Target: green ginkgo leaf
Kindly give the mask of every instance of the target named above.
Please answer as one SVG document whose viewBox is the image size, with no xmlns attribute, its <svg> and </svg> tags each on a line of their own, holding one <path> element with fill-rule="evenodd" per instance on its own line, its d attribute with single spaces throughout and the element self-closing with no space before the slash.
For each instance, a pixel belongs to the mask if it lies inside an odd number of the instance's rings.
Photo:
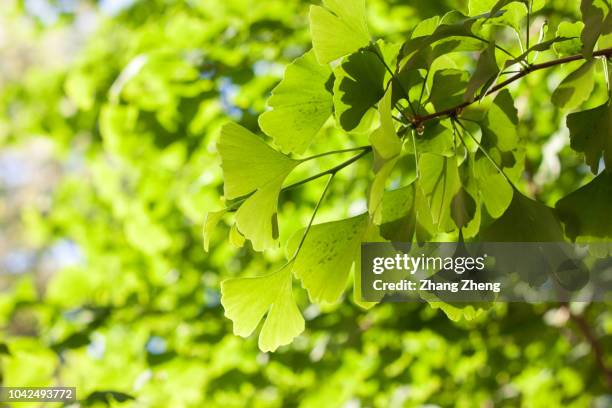
<svg viewBox="0 0 612 408">
<path fill-rule="evenodd" d="M 440 309 L 451 321 L 457 322 L 462 320 L 471 321 L 484 314 L 491 306 L 491 304 L 484 303 L 476 304 L 456 303 L 452 304 L 434 300 L 427 299 L 427 296 L 424 296 L 429 305 L 434 309 Z"/>
<path fill-rule="evenodd" d="M 438 25 L 440 21 L 440 16 L 434 16 L 424 20 L 421 20 L 413 30 L 411 34 L 412 39 L 430 35 L 434 32 Z"/>
<path fill-rule="evenodd" d="M 499 69 L 496 61 L 495 52 L 495 43 L 491 41 L 488 48 L 481 53 L 474 73 L 471 77 L 464 95 L 464 100 L 469 101 L 473 99 L 478 90 L 482 88 L 485 92 L 487 88 L 493 82 L 499 73 Z"/>
<path fill-rule="evenodd" d="M 346 58 L 343 63 L 334 69 L 335 80 L 333 90 L 333 100 L 335 115 L 338 122 L 344 130 L 351 131 L 358 127 L 366 113 L 379 102 L 385 94 L 385 80 L 388 75 L 385 65 L 379 60 L 399 48 L 383 47 L 381 42 L 364 49 L 360 50 Z"/>
<path fill-rule="evenodd" d="M 472 26 L 478 21 L 479 17 L 467 17 L 457 11 L 451 11 L 443 16 L 433 33 L 429 35 L 424 35 L 414 36 L 403 45 L 401 53 L 402 57 L 402 70 L 409 70 L 418 68 L 429 69 L 434 60 L 443 55 L 454 52 L 461 51 L 474 51 L 483 49 L 486 43 L 478 39 L 472 31 Z M 430 31 L 432 23 L 429 23 L 428 26 L 423 28 L 424 32 Z"/>
<path fill-rule="evenodd" d="M 586 163 L 589 165 L 593 173 L 597 174 L 602 156 L 607 168 L 612 169 L 612 103 L 609 101 L 604 104 L 592 109 L 587 110 L 570 114 L 567 118 L 567 123 L 570 133 L 570 139 L 571 147 L 577 151 L 585 154 Z"/>
<path fill-rule="evenodd" d="M 435 72 L 430 97 L 430 101 L 434 106 L 437 111 L 448 109 L 458 105 L 464 101 L 465 90 L 469 79 L 469 75 L 466 71 L 454 69 L 446 69 Z"/>
<path fill-rule="evenodd" d="M 366 21 L 365 0 L 323 0 L 325 8 L 318 6 L 311 6 L 309 16 L 313 48 L 318 61 L 322 64 L 330 62 L 353 52 L 369 43 L 370 39 Z"/>
<path fill-rule="evenodd" d="M 457 165 L 455 158 L 451 158 L 429 153 L 423 153 L 419 160 L 419 174 L 420 172 L 419 184 L 427 200 L 433 222 L 439 231 L 447 232 L 455 228 L 451 215 L 451 205 L 453 199 L 461 187 Z"/>
<path fill-rule="evenodd" d="M 460 228 L 466 227 L 475 217 L 477 208 L 477 204 L 475 200 L 465 188 L 461 187 L 452 200 L 451 205 L 451 216 L 456 225 Z"/>
<path fill-rule="evenodd" d="M 604 171 L 589 183 L 559 200 L 556 205 L 556 209 L 559 216 L 565 225 L 565 232 L 573 241 L 578 237 L 590 239 L 612 239 L 612 173 L 608 171 Z"/>
<path fill-rule="evenodd" d="M 609 1 L 605 0 L 582 0 L 580 7 L 584 24 L 584 28 L 581 35 L 583 47 L 582 52 L 584 56 L 588 58 L 592 57 L 594 48 L 599 38 L 602 34 L 607 34 L 611 32 L 612 18 Z"/>
<path fill-rule="evenodd" d="M 264 112 L 259 118 L 260 127 L 267 135 L 273 138 L 275 143 L 283 152 L 301 154 L 305 151 L 332 113 L 332 96 L 329 84 L 332 73 L 331 68 L 327 65 L 321 65 L 317 62 L 313 51 L 311 50 L 288 65 L 283 78 L 279 85 L 273 89 L 272 94 L 267 103 L 271 110 Z"/>
<path fill-rule="evenodd" d="M 203 237 L 203 246 L 205 251 L 209 251 L 210 237 L 211 233 L 226 213 L 228 211 L 224 209 L 219 211 L 212 212 L 208 212 L 204 221 L 202 239 Z"/>
<path fill-rule="evenodd" d="M 354 217 L 321 224 L 313 225 L 307 235 L 298 255 L 293 264 L 292 270 L 296 277 L 301 280 L 303 286 L 307 291 L 311 300 L 318 303 L 325 304 L 337 302 L 346 287 L 351 268 L 359 254 L 359 250 L 362 238 L 367 229 L 369 221 L 368 213 Z M 300 230 L 294 234 L 287 246 L 287 252 L 290 257 L 295 253 L 304 231 Z"/>
<path fill-rule="evenodd" d="M 469 0 L 468 5 L 468 14 L 471 16 L 475 16 L 487 13 L 491 11 L 498 11 L 506 5 L 515 0 Z"/>
<path fill-rule="evenodd" d="M 481 154 L 477 154 L 474 160 L 472 160 L 474 178 L 482 201 L 488 213 L 494 218 L 498 218 L 506 211 L 512 200 L 514 190 L 512 186 L 487 157 Z"/>
<path fill-rule="evenodd" d="M 224 175 L 224 182 L 225 194 L 227 198 L 235 198 L 252 193 L 241 205 L 236 214 L 236 224 L 239 231 L 245 238 L 250 240 L 254 250 L 260 251 L 273 247 L 278 237 L 277 208 L 278 197 L 284 181 L 293 168 L 300 163 L 276 151 L 255 135 L 239 125 L 229 123 L 223 127 L 218 145 L 218 149 L 221 156 Z"/>
<path fill-rule="evenodd" d="M 415 185 L 411 184 L 400 188 L 384 192 L 376 211 L 373 215 L 373 219 L 374 223 L 380 226 L 380 232 L 381 236 L 388 240 L 398 242 L 412 242 L 417 227 L 416 196 Z"/>
<path fill-rule="evenodd" d="M 553 45 L 553 49 L 559 57 L 577 54 L 581 52 L 583 46 L 580 38 L 585 24 L 579 21 L 572 23 L 564 21 L 559 24 L 557 30 L 556 37 L 561 38 L 570 38 L 566 41 L 558 42 Z"/>
<path fill-rule="evenodd" d="M 232 320 L 234 334 L 244 337 L 250 336 L 254 331 L 265 314 L 267 315 L 259 336 L 259 348 L 263 351 L 275 351 L 278 347 L 288 344 L 304 330 L 304 320 L 294 300 L 289 267 L 287 266 L 276 272 L 258 277 L 228 279 L 221 283 L 221 302 L 225 310 L 225 315 Z"/>
<path fill-rule="evenodd" d="M 595 83 L 594 67 L 595 61 L 590 60 L 585 62 L 577 69 L 566 77 L 560 84 L 553 93 L 551 99 L 554 104 L 561 108 L 574 109 L 583 103 L 590 95 L 593 90 Z"/>
<path fill-rule="evenodd" d="M 224 180 L 224 194 L 227 199 L 233 199 L 251 193 L 257 189 L 282 176 L 286 177 L 299 162 L 288 157 L 270 147 L 260 138 L 240 125 L 231 122 L 223 126 L 217 148 L 221 157 Z"/>
<path fill-rule="evenodd" d="M 530 5 L 532 12 L 536 12 L 543 8 L 545 4 L 545 0 L 470 0 L 468 4 L 469 15 L 473 16 L 488 13 L 495 15 L 502 9 L 512 3 L 522 3 L 526 5 Z"/>
<path fill-rule="evenodd" d="M 481 232 L 481 235 L 484 240 L 491 242 L 560 242 L 564 240 L 564 237 L 561 225 L 555 214 L 554 210 L 541 203 L 527 197 L 515 190 L 510 205 L 504 214 Z"/>
<path fill-rule="evenodd" d="M 246 238 L 250 240 L 255 251 L 262 251 L 274 246 L 279 235 L 277 217 L 277 210 L 278 198 L 282 184 L 286 176 L 282 174 L 261 187 L 241 205 L 236 214 L 236 224 L 239 231 Z"/>
<path fill-rule="evenodd" d="M 502 151 L 509 151 L 515 149 L 518 144 L 518 134 L 517 130 L 518 120 L 518 114 L 511 95 L 509 91 L 505 89 L 496 96 L 482 124 L 482 144 L 487 147 L 496 147 Z"/>
<path fill-rule="evenodd" d="M 388 89 L 384 96 L 380 101 L 378 107 L 380 119 L 380 127 L 373 132 L 370 137 L 370 142 L 376 152 L 382 159 L 387 160 L 397 155 L 401 152 L 402 143 L 397 135 L 393 121 L 392 114 L 392 94 L 391 89 Z"/>
<path fill-rule="evenodd" d="M 246 239 L 245 239 L 244 235 L 241 234 L 236 225 L 237 224 L 233 224 L 231 228 L 230 227 L 229 240 L 230 242 L 234 247 L 239 248 L 243 247 Z"/>
</svg>

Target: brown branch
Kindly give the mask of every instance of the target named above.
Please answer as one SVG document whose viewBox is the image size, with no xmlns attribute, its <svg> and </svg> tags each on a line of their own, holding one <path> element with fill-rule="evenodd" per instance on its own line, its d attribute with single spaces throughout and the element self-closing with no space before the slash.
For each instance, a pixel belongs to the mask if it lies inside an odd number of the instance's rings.
<svg viewBox="0 0 612 408">
<path fill-rule="evenodd" d="M 592 349 L 597 366 L 604 376 L 605 382 L 608 388 L 612 390 L 612 369 L 607 366 L 605 360 L 605 353 L 601 344 L 594 333 L 586 318 L 583 314 L 578 314 L 572 313 L 567 304 L 564 307 L 566 308 L 571 320 L 574 322 Z"/>
<path fill-rule="evenodd" d="M 574 55 L 542 63 L 528 66 L 515 75 L 500 83 L 484 93 L 468 101 L 462 103 L 454 107 L 430 114 L 421 116 L 415 116 L 411 123 L 416 128 L 425 122 L 439 117 L 448 116 L 455 116 L 467 107 L 481 100 L 487 96 L 500 90 L 512 83 L 522 78 L 532 72 L 571 62 L 580 60 L 585 58 L 581 53 Z M 604 56 L 608 57 L 612 56 L 612 48 L 609 48 L 593 52 L 593 57 Z"/>
</svg>

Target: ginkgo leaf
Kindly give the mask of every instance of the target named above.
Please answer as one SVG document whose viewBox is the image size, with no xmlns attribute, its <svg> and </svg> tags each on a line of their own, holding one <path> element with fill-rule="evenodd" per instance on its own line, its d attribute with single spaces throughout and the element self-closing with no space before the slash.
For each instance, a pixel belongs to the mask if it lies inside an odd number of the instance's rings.
<svg viewBox="0 0 612 408">
<path fill-rule="evenodd" d="M 561 37 L 568 38 L 570 40 L 554 43 L 553 48 L 557 55 L 561 57 L 580 53 L 583 47 L 581 39 L 580 39 L 582 31 L 584 28 L 584 23 L 580 22 L 580 21 L 572 23 L 564 21 L 559 24 L 557 30 L 556 37 Z"/>
<path fill-rule="evenodd" d="M 516 2 L 526 4 L 530 1 L 532 11 L 535 12 L 543 8 L 545 4 L 545 0 L 469 0 L 468 6 L 469 14 L 472 16 L 488 13 L 494 15 L 502 9 L 512 3 Z"/>
<path fill-rule="evenodd" d="M 589 165 L 593 173 L 597 174 L 601 158 L 603 158 L 607 168 L 612 170 L 612 104 L 609 100 L 608 102 L 595 108 L 570 114 L 567 118 L 567 124 L 570 134 L 571 147 L 575 150 L 585 154 L 586 163 Z"/>
<path fill-rule="evenodd" d="M 221 283 L 221 302 L 224 308 L 226 317 L 232 320 L 234 334 L 244 337 L 250 336 L 254 331 L 265 314 L 267 315 L 259 337 L 259 348 L 263 351 L 274 351 L 280 346 L 288 344 L 304 330 L 304 320 L 294 300 L 291 282 L 291 273 L 287 266 L 279 270 L 267 275 L 256 277 L 227 279 Z"/>
<path fill-rule="evenodd" d="M 434 16 L 427 19 L 420 21 L 414 29 L 411 34 L 411 38 L 415 38 L 432 35 L 438 25 L 440 21 L 440 16 Z"/>
<path fill-rule="evenodd" d="M 608 171 L 604 171 L 589 183 L 559 200 L 555 206 L 560 218 L 565 225 L 565 232 L 573 241 L 578 237 L 585 238 L 608 239 L 612 239 L 612 173 Z"/>
<path fill-rule="evenodd" d="M 267 103 L 271 110 L 264 112 L 259 118 L 260 127 L 267 135 L 273 138 L 276 145 L 285 153 L 291 153 L 302 154 L 311 143 L 332 112 L 332 95 L 328 85 L 332 75 L 331 67 L 324 65 L 320 65 L 316 60 L 314 52 L 310 50 L 287 66 L 284 76 L 279 85 L 272 90 L 272 94 Z"/>
<path fill-rule="evenodd" d="M 437 111 L 444 110 L 458 105 L 464 101 L 465 90 L 469 79 L 469 75 L 466 71 L 454 69 L 444 69 L 436 72 L 434 76 L 431 93 L 429 99 Z"/>
<path fill-rule="evenodd" d="M 453 199 L 461 187 L 456 161 L 454 158 L 449 158 L 429 153 L 423 153 L 419 160 L 419 184 L 422 189 L 427 201 L 431 214 L 433 222 L 439 231 L 447 232 L 455 228 L 451 216 L 451 204 Z"/>
<path fill-rule="evenodd" d="M 277 210 L 278 198 L 282 184 L 286 176 L 283 173 L 260 188 L 241 205 L 236 214 L 236 225 L 241 234 L 251 241 L 254 250 L 261 251 L 273 247 L 279 235 L 277 217 Z"/>
<path fill-rule="evenodd" d="M 520 35 L 522 31 L 523 24 L 528 13 L 527 5 L 522 1 L 519 2 L 513 1 L 503 7 L 503 10 L 493 10 L 485 14 L 488 16 L 483 20 L 480 21 L 475 25 L 474 30 L 478 30 L 486 25 L 495 25 L 503 27 L 512 27 L 516 33 Z"/>
<path fill-rule="evenodd" d="M 221 157 L 224 180 L 224 194 L 227 199 L 233 199 L 250 193 L 276 179 L 281 176 L 286 177 L 299 162 L 288 157 L 270 147 L 260 138 L 240 125 L 231 122 L 223 126 L 217 148 Z"/>
<path fill-rule="evenodd" d="M 402 143 L 397 135 L 393 121 L 392 114 L 392 94 L 391 89 L 389 89 L 379 103 L 378 107 L 380 119 L 380 127 L 373 132 L 370 137 L 370 142 L 376 152 L 382 159 L 387 160 L 397 155 L 401 152 Z"/>
<path fill-rule="evenodd" d="M 612 15 L 609 2 L 605 0 L 582 0 L 580 7 L 584 24 L 584 28 L 581 35 L 583 47 L 582 52 L 585 57 L 591 58 L 593 54 L 593 50 L 599 37 L 612 31 Z"/>
<path fill-rule="evenodd" d="M 460 228 L 466 227 L 474 218 L 476 214 L 476 202 L 469 192 L 464 188 L 462 186 L 452 199 L 451 206 L 451 216 L 456 225 Z"/>
<path fill-rule="evenodd" d="M 518 134 L 517 130 L 518 118 L 518 114 L 511 95 L 509 91 L 505 89 L 496 96 L 482 124 L 482 144 L 487 147 L 496 147 L 502 151 L 509 151 L 515 149 L 518 144 Z"/>
<path fill-rule="evenodd" d="M 511 185 L 506 179 L 487 157 L 481 154 L 477 154 L 474 160 L 472 160 L 474 178 L 479 191 L 481 199 L 484 204 L 487 211 L 493 218 L 498 218 L 506 211 L 512 200 L 514 190 Z"/>
<path fill-rule="evenodd" d="M 254 250 L 260 251 L 273 247 L 278 237 L 277 210 L 278 196 L 284 180 L 294 167 L 301 162 L 292 159 L 276 151 L 255 135 L 242 127 L 230 122 L 223 127 L 218 145 L 218 149 L 221 156 L 224 175 L 224 185 L 226 198 L 235 198 L 253 192 L 241 205 L 236 214 L 236 224 L 239 231 L 246 238 L 250 240 Z"/>
<path fill-rule="evenodd" d="M 380 232 L 381 236 L 388 240 L 396 242 L 411 242 L 415 234 L 417 226 L 416 201 L 416 195 L 414 183 L 400 188 L 384 192 L 376 211 L 373 216 L 373 221 L 380 226 Z"/>
<path fill-rule="evenodd" d="M 363 235 L 366 231 L 369 219 L 368 213 L 350 218 L 321 224 L 313 225 L 309 231 L 298 255 L 293 263 L 292 270 L 296 277 L 301 280 L 303 286 L 307 291 L 311 300 L 315 302 L 324 304 L 337 302 L 346 286 L 351 268 L 359 254 L 359 250 Z M 296 250 L 304 231 L 300 230 L 294 234 L 287 246 L 287 254 L 293 254 Z"/>
<path fill-rule="evenodd" d="M 482 88 L 486 91 L 486 89 L 495 79 L 499 73 L 499 69 L 496 61 L 495 52 L 495 43 L 491 41 L 488 48 L 481 53 L 474 73 L 470 79 L 464 96 L 464 100 L 469 101 L 473 99 L 477 91 Z"/>
<path fill-rule="evenodd" d="M 334 69 L 335 80 L 333 90 L 333 104 L 336 117 L 341 127 L 345 130 L 350 131 L 358 127 L 364 116 L 385 94 L 385 79 L 388 74 L 384 65 L 379 58 L 385 58 L 385 55 L 398 48 L 381 47 L 379 43 L 350 55 L 343 63 Z M 378 56 L 379 52 L 382 56 Z"/>
<path fill-rule="evenodd" d="M 361 272 L 360 257 L 357 257 L 356 260 L 354 277 L 353 284 L 353 302 L 361 308 L 366 310 L 370 309 L 375 306 L 378 302 L 367 301 L 363 299 L 362 292 L 362 277 Z M 381 294 L 381 297 L 385 294 Z"/>
<path fill-rule="evenodd" d="M 566 77 L 560 84 L 553 93 L 551 99 L 554 104 L 561 108 L 574 109 L 584 102 L 590 95 L 593 90 L 595 82 L 595 77 L 593 74 L 595 60 L 590 60 L 585 62 L 577 69 Z"/>
<path fill-rule="evenodd" d="M 481 235 L 484 240 L 490 242 L 559 242 L 563 241 L 563 233 L 561 225 L 555 214 L 554 210 L 541 203 L 527 197 L 515 190 L 510 205 L 504 214 L 481 232 Z"/>
<path fill-rule="evenodd" d="M 400 156 L 397 156 L 385 162 L 382 165 L 378 170 L 370 188 L 370 192 L 369 196 L 368 207 L 370 214 L 374 214 L 378 207 L 383 196 L 388 178 L 395 166 Z"/>
<path fill-rule="evenodd" d="M 330 62 L 350 53 L 368 44 L 370 39 L 366 21 L 365 0 L 324 0 L 323 4 L 327 8 L 311 5 L 309 16 L 313 48 L 318 61 L 322 64 Z"/>
<path fill-rule="evenodd" d="M 403 59 L 402 69 L 414 69 L 419 68 L 428 69 L 435 59 L 441 56 L 452 52 L 463 51 L 474 51 L 483 49 L 485 43 L 476 38 L 472 30 L 472 26 L 478 21 L 478 17 L 467 17 L 456 11 L 451 11 L 443 16 L 440 23 L 432 34 L 428 35 L 416 36 L 407 41 L 402 48 L 401 55 Z"/>
<path fill-rule="evenodd" d="M 475 16 L 497 10 L 498 11 L 506 5 L 515 0 L 469 0 L 468 5 L 468 14 L 471 16 Z"/>
<path fill-rule="evenodd" d="M 280 346 L 291 343 L 295 337 L 304 331 L 305 323 L 293 297 L 291 277 L 280 284 L 279 292 L 274 303 L 271 304 L 270 309 L 262 327 L 258 343 L 258 347 L 263 351 L 274 351 Z"/>
<path fill-rule="evenodd" d="M 433 309 L 440 309 L 451 321 L 457 322 L 462 320 L 469 321 L 473 320 L 485 313 L 487 309 L 491 307 L 490 304 L 484 303 L 476 304 L 456 303 L 452 304 L 436 300 L 434 295 L 428 294 L 425 296 L 421 295 Z M 429 295 L 432 299 L 427 299 Z"/>
<path fill-rule="evenodd" d="M 230 229 L 229 238 L 230 243 L 237 248 L 240 248 L 244 246 L 245 241 L 245 237 L 241 234 L 236 225 L 234 223 Z"/>
<path fill-rule="evenodd" d="M 202 235 L 203 241 L 203 246 L 205 251 L 209 251 L 210 237 L 211 233 L 226 213 L 228 211 L 224 209 L 219 211 L 212 212 L 208 212 L 205 219 L 203 226 L 203 231 Z"/>
<path fill-rule="evenodd" d="M 379 301 L 367 301 L 363 299 L 362 284 L 362 273 L 361 256 L 355 257 L 353 280 L 353 302 L 358 306 L 366 310 L 370 309 L 376 305 Z M 369 223 L 364 232 L 362 239 L 363 242 L 385 242 L 385 239 L 380 234 L 377 226 L 371 223 Z M 378 300 L 382 299 L 385 293 L 379 292 L 380 296 Z"/>
</svg>

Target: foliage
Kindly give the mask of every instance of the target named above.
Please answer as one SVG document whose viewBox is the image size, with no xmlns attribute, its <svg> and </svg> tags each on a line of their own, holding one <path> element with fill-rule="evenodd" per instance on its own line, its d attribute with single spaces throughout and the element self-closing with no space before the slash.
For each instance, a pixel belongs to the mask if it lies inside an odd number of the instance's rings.
<svg viewBox="0 0 612 408">
<path fill-rule="evenodd" d="M 309 14 L 313 48 L 289 66 L 276 92 L 292 90 L 283 110 L 278 105 L 278 94 L 273 94 L 269 103 L 274 109 L 261 115 L 262 130 L 289 153 L 303 153 L 329 115 L 331 100 L 336 126 L 354 136 L 371 133 L 370 143 L 362 152 L 330 171 L 312 175 L 298 186 L 329 173 L 332 180 L 337 171 L 374 151 L 373 175 L 368 204 L 369 213 L 312 227 L 318 204 L 299 244 L 293 238 L 288 245 L 288 262 L 281 270 L 291 270 L 315 303 L 336 303 L 347 284 L 350 269 L 356 264 L 359 243 L 377 238 L 379 227 L 387 237 L 398 237 L 407 228 L 406 240 L 421 240 L 413 231 L 417 222 L 425 233 L 419 234 L 432 240 L 549 241 L 564 240 L 561 222 L 565 220 L 568 238 L 612 239 L 607 224 L 584 220 L 585 200 L 590 200 L 597 219 L 606 219 L 612 209 L 608 194 L 612 132 L 610 125 L 610 89 L 608 83 L 603 106 L 571 113 L 567 120 L 573 150 L 584 153 L 593 173 L 598 174 L 603 154 L 603 172 L 590 184 L 557 201 L 561 217 L 545 205 L 526 196 L 519 190 L 524 166 L 524 145 L 517 131 L 518 115 L 513 95 L 504 87 L 535 71 L 575 61 L 578 65 L 555 87 L 550 98 L 555 106 L 569 111 L 581 107 L 592 94 L 597 80 L 596 65 L 612 70 L 608 60 L 612 49 L 594 50 L 602 34 L 610 34 L 604 26 L 610 12 L 608 3 L 581 2 L 583 24 L 563 22 L 558 31 L 573 36 L 582 27 L 580 54 L 536 64 L 534 52 L 548 51 L 553 45 L 560 56 L 576 48 L 576 36 L 542 37 L 531 47 L 529 33 L 522 44 L 521 21 L 529 21 L 534 8 L 532 2 L 499 1 L 488 6 L 481 1 L 470 1 L 469 16 L 456 11 L 419 23 L 409 39 L 399 44 L 369 37 L 363 0 L 324 2 L 325 8 L 313 5 Z M 225 125 L 218 147 L 224 164 L 225 199 L 235 198 L 231 191 L 242 169 L 249 168 L 243 180 L 266 171 L 268 187 L 252 183 L 239 192 L 248 196 L 243 203 L 237 203 L 236 226 L 257 251 L 271 247 L 277 237 L 276 204 L 284 180 L 298 163 L 261 143 L 261 153 L 240 136 L 232 136 L 234 124 Z M 392 227 L 376 213 L 379 207 L 386 208 L 385 219 L 397 220 L 407 216 L 405 204 L 397 206 L 394 192 L 407 192 L 414 202 L 409 221 Z M 314 111 L 313 129 L 293 124 L 287 134 L 277 124 L 310 118 Z M 221 292 L 226 310 L 231 311 L 239 301 L 236 293 Z M 294 325 L 277 326 L 279 340 L 297 336 Z M 480 51 L 472 70 L 465 69 L 466 52 Z M 231 138 L 240 149 L 230 163 L 226 146 Z M 295 87 L 299 81 L 312 80 L 317 97 L 313 97 L 311 87 Z M 519 41 L 505 39 L 504 30 L 517 30 Z M 247 323 L 242 320 L 227 313 L 236 326 Z M 288 138 L 300 148 L 286 150 Z M 439 130 L 426 132 L 433 119 Z M 495 92 L 495 98 L 488 105 L 484 99 Z M 285 342 L 265 345 L 273 350 Z M 250 323 L 255 325 L 261 317 L 258 313 Z M 599 78 L 603 88 L 609 78 Z M 399 166 L 400 159 L 407 162 L 407 168 Z M 388 183 L 394 187 L 385 195 Z M 268 125 L 272 114 L 275 126 Z M 333 89 L 324 88 L 332 80 Z M 254 220 L 243 226 L 243 219 Z M 515 49 L 526 50 L 516 56 Z M 319 154 L 301 161 L 317 159 Z M 331 150 L 330 155 L 345 152 Z"/>
<path fill-rule="evenodd" d="M 80 406 L 418 406 L 429 403 L 441 406 L 605 406 L 610 398 L 589 344 L 568 318 L 577 315 L 588 317 L 607 353 L 612 320 L 607 305 L 494 305 L 489 309 L 442 304 L 365 304 L 345 290 L 360 284 L 350 271 L 357 267 L 359 243 L 378 240 L 449 240 L 478 239 L 487 232 L 510 240 L 518 225 L 535 229 L 548 239 L 562 233 L 571 239 L 610 239 L 609 210 L 608 139 L 584 131 L 596 115 L 603 130 L 609 98 L 601 57 L 590 59 L 593 52 L 610 46 L 607 2 L 533 1 L 529 15 L 524 1 L 326 1 L 312 6 L 306 1 L 201 0 L 189 1 L 133 1 L 114 14 L 98 14 L 94 33 L 68 31 L 65 35 L 83 40 L 63 62 L 39 57 L 55 36 L 83 25 L 81 10 L 63 10 L 53 24 L 28 14 L 27 2 L 9 2 L 1 15 L 11 26 L 28 27 L 18 35 L 37 58 L 0 80 L 0 145 L 4 151 L 42 140 L 52 146 L 51 160 L 57 173 L 39 198 L 20 204 L 18 216 L 7 215 L 15 191 L 1 189 L 0 224 L 11 240 L 35 255 L 26 272 L 2 274 L 0 300 L 0 364 L 3 386 L 76 385 Z M 515 71 L 579 52 L 582 61 L 534 70 L 507 89 L 456 111 L 425 121 L 428 115 L 478 98 Z M 549 105 L 558 83 L 563 90 L 558 108 Z M 530 41 L 525 34 L 528 18 L 532 29 Z"/>
</svg>

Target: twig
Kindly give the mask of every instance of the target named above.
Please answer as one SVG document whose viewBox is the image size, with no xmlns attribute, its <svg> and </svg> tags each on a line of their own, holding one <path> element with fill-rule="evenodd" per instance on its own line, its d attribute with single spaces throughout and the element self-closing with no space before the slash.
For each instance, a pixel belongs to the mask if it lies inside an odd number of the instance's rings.
<svg viewBox="0 0 612 408">
<path fill-rule="evenodd" d="M 454 107 L 422 116 L 415 116 L 412 123 L 413 127 L 417 128 L 418 127 L 425 122 L 444 116 L 456 115 L 464 109 L 472 104 L 481 100 L 485 97 L 498 91 L 510 84 L 522 78 L 532 72 L 571 62 L 580 60 L 586 58 L 581 54 L 578 54 L 538 64 L 534 64 L 520 71 L 520 72 L 495 86 L 486 92 L 468 101 L 462 103 Z M 608 57 L 612 55 L 612 48 L 607 48 L 593 53 L 593 56 L 606 56 Z"/>
<path fill-rule="evenodd" d="M 570 319 L 575 323 L 589 344 L 593 351 L 595 360 L 597 365 L 604 376 L 605 381 L 608 388 L 612 389 L 612 369 L 606 366 L 604 351 L 599 341 L 595 335 L 587 320 L 583 314 L 573 314 L 567 305 L 565 305 L 569 313 Z"/>
</svg>

